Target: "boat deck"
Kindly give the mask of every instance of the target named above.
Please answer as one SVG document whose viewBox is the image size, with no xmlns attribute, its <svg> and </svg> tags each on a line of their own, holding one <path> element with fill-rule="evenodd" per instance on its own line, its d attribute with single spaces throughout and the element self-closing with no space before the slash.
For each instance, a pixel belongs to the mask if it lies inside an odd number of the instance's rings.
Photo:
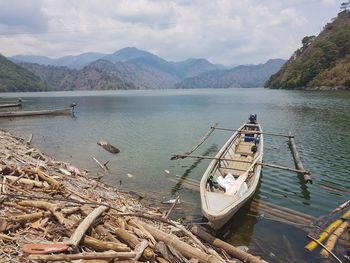
<svg viewBox="0 0 350 263">
<path fill-rule="evenodd" d="M 251 164 L 252 160 L 252 157 L 250 156 L 235 156 L 235 157 L 231 159 L 235 160 L 231 162 L 230 163 L 228 167 L 231 171 L 231 172 L 234 176 L 238 176 L 242 174 L 247 171 L 247 170 Z M 248 162 L 245 162 L 246 160 Z M 242 162 L 243 160 L 244 162 Z"/>
<path fill-rule="evenodd" d="M 251 147 L 255 144 L 253 142 L 249 142 L 241 141 L 236 145 L 235 149 L 235 153 L 231 155 L 229 152 L 225 157 L 226 158 L 230 159 L 233 161 L 228 161 L 220 168 L 221 172 L 225 175 L 229 173 L 231 173 L 234 177 L 238 177 L 242 174 L 247 171 L 253 160 L 253 155 L 255 154 L 251 151 Z"/>
<path fill-rule="evenodd" d="M 254 155 L 252 151 L 251 152 L 251 148 L 254 144 L 255 143 L 251 142 L 240 141 L 236 148 L 236 153 L 242 155 L 242 156 L 245 155 L 252 156 Z"/>
</svg>

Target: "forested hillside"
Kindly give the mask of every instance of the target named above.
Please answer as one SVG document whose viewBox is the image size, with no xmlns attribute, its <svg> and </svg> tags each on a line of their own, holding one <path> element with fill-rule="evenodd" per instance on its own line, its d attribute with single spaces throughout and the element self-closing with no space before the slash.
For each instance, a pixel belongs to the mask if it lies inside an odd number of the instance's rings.
<svg viewBox="0 0 350 263">
<path fill-rule="evenodd" d="M 317 37 L 313 36 L 304 37 L 302 41 L 303 46 L 295 52 L 286 64 L 266 82 L 265 87 L 277 89 L 281 88 L 286 89 L 294 89 L 298 88 L 305 89 L 350 89 L 350 12 L 346 10 L 338 14 L 334 20 L 326 25 L 321 33 Z"/>
<path fill-rule="evenodd" d="M 0 92 L 6 92 L 29 91 L 43 91 L 47 89 L 47 87 L 40 79 L 40 78 L 29 71 L 15 64 L 4 57 L 4 56 L 0 55 Z"/>
</svg>

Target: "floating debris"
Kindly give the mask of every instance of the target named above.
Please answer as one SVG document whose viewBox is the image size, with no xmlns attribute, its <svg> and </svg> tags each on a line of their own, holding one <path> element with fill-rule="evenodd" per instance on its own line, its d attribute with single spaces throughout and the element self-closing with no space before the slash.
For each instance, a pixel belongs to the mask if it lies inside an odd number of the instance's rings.
<svg viewBox="0 0 350 263">
<path fill-rule="evenodd" d="M 180 200 L 177 201 L 177 199 L 169 199 L 171 200 L 167 200 L 160 202 L 163 204 L 174 204 L 175 202 L 180 203 Z"/>
<path fill-rule="evenodd" d="M 81 175 L 81 173 L 79 169 L 74 166 L 70 164 L 66 164 L 66 167 L 69 172 L 75 175 Z"/>
<path fill-rule="evenodd" d="M 111 153 L 116 154 L 120 152 L 120 150 L 106 141 L 102 140 L 101 140 L 97 142 L 98 145 L 102 147 L 107 151 Z"/>
</svg>

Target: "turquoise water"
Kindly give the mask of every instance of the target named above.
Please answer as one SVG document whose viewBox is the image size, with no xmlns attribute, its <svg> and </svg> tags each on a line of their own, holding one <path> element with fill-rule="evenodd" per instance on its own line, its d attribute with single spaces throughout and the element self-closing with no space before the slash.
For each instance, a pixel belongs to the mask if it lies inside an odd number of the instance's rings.
<svg viewBox="0 0 350 263">
<path fill-rule="evenodd" d="M 104 91 L 96 92 L 76 92 L 1 94 L 0 102 L 11 101 L 20 96 L 23 101 L 23 110 L 34 110 L 65 107 L 74 101 L 78 104 L 75 118 L 65 116 L 0 119 L 0 127 L 26 138 L 33 132 L 33 144 L 47 154 L 57 159 L 72 163 L 80 168 L 85 169 L 93 176 L 101 172 L 92 157 L 104 162 L 109 161 L 110 174 L 101 179 L 122 188 L 131 189 L 155 200 L 169 199 L 180 194 L 183 201 L 183 210 L 177 212 L 179 216 L 196 219 L 200 218 L 200 202 L 198 192 L 183 188 L 174 188 L 174 184 L 168 180 L 176 175 L 185 175 L 189 178 L 199 180 L 209 162 L 190 160 L 170 161 L 171 154 L 186 152 L 192 148 L 214 123 L 219 123 L 220 127 L 236 128 L 245 122 L 250 113 L 256 113 L 264 131 L 286 134 L 290 131 L 295 135 L 297 146 L 306 169 L 312 171 L 313 185 L 305 185 L 296 174 L 284 171 L 264 168 L 260 186 L 255 197 L 270 202 L 315 216 L 326 214 L 340 203 L 349 199 L 350 187 L 349 161 L 350 153 L 350 92 L 324 92 L 247 89 L 226 89 L 214 90 L 203 90 Z M 278 249 L 283 234 L 290 239 L 293 244 L 299 243 L 295 249 L 300 262 L 309 262 L 311 256 L 299 251 L 307 241 L 304 233 L 287 226 L 247 217 L 241 213 L 231 224 L 226 239 L 235 244 L 245 244 L 258 251 L 253 243 L 261 239 L 261 243 L 268 243 L 272 247 L 277 247 L 276 253 L 283 253 L 283 248 Z M 294 163 L 285 138 L 265 136 L 264 162 L 294 167 Z M 217 130 L 212 137 L 198 151 L 198 155 L 206 153 L 212 156 L 229 137 L 230 133 Z M 122 151 L 117 155 L 111 155 L 95 143 L 103 138 Z M 312 259 L 318 261 L 316 253 Z"/>
</svg>

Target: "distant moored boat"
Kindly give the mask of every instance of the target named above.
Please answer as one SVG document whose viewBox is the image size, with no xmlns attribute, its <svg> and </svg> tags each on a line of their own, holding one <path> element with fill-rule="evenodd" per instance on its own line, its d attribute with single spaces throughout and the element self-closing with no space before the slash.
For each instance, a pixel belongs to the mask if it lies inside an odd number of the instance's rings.
<svg viewBox="0 0 350 263">
<path fill-rule="evenodd" d="M 21 99 L 18 99 L 18 102 L 16 103 L 0 104 L 0 108 L 4 108 L 17 107 L 21 107 L 21 101 L 22 103 Z"/>
<path fill-rule="evenodd" d="M 29 116 L 48 115 L 70 115 L 74 114 L 74 108 L 76 105 L 77 104 L 72 104 L 69 108 L 57 109 L 48 110 L 30 111 L 24 111 L 4 112 L 0 112 L 0 117 L 20 117 Z"/>
</svg>

